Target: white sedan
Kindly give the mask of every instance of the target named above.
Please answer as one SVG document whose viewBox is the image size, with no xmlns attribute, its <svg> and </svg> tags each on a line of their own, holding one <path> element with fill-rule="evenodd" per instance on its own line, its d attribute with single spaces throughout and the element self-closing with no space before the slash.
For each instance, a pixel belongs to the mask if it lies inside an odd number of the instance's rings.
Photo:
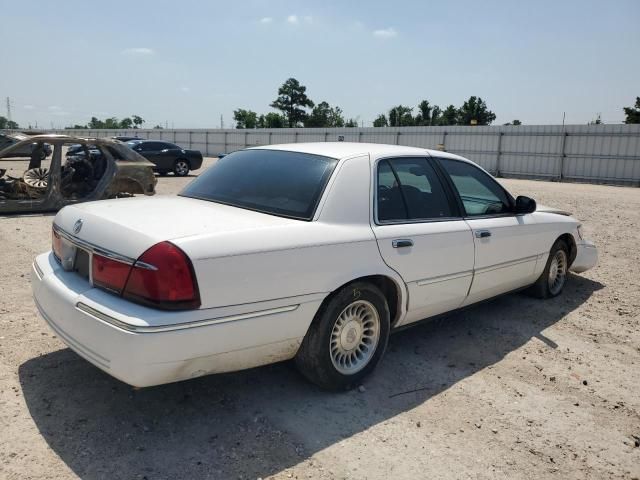
<svg viewBox="0 0 640 480">
<path fill-rule="evenodd" d="M 581 273 L 597 263 L 596 246 L 584 239 L 579 222 L 564 212 L 536 206 L 535 200 L 521 196 L 514 199 L 495 179 L 471 161 L 452 154 L 412 147 L 354 143 L 308 143 L 258 147 L 235 152 L 216 162 L 176 196 L 109 200 L 64 207 L 53 220 L 52 250 L 37 257 L 33 265 L 33 298 L 43 317 L 60 338 L 78 354 L 116 378 L 140 388 L 215 373 L 233 371 L 293 358 L 303 375 L 328 390 L 351 388 L 371 372 L 384 354 L 390 332 L 417 321 L 441 315 L 502 294 L 526 288 L 541 299 L 561 294 L 570 270 Z"/>
</svg>

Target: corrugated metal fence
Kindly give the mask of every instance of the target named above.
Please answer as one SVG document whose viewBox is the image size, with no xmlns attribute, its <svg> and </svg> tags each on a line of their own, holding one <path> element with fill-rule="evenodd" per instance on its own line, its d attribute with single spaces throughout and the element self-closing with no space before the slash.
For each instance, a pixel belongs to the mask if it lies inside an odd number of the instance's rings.
<svg viewBox="0 0 640 480">
<path fill-rule="evenodd" d="M 108 130 L 64 130 L 56 133 L 76 134 L 84 137 L 126 135 L 169 141 L 184 147 L 201 150 L 205 155 L 213 156 L 251 146 L 271 144 L 337 141 L 395 144 L 436 149 L 441 144 L 446 151 L 466 156 L 497 176 L 512 177 L 622 184 L 640 186 L 640 125 L 578 125 L 564 126 L 547 126 L 410 127 L 321 129 L 317 128 L 270 129 L 170 129 Z"/>
</svg>

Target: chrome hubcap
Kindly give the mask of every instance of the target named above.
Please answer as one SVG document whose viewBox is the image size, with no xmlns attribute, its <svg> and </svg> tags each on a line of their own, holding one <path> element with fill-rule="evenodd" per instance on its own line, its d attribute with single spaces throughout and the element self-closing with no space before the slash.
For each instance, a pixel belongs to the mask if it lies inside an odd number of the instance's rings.
<svg viewBox="0 0 640 480">
<path fill-rule="evenodd" d="M 549 270 L 548 284 L 550 292 L 555 295 L 559 293 L 563 287 L 566 279 L 567 269 L 567 257 L 564 250 L 558 250 L 552 259 Z"/>
<path fill-rule="evenodd" d="M 187 173 L 188 171 L 188 166 L 185 161 L 181 161 L 176 163 L 176 170 L 178 173 L 183 175 Z"/>
<path fill-rule="evenodd" d="M 330 356 L 333 364 L 337 371 L 346 375 L 354 374 L 363 369 L 369 362 L 375 353 L 380 333 L 380 319 L 376 308 L 369 302 L 362 300 L 357 300 L 348 305 L 339 315 L 331 332 L 330 345 Z"/>
</svg>

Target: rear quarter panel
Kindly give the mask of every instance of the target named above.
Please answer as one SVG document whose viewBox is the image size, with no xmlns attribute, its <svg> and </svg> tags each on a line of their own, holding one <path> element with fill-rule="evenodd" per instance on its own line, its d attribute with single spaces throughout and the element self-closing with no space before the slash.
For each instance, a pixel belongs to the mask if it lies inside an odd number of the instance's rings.
<svg viewBox="0 0 640 480">
<path fill-rule="evenodd" d="M 192 258 L 201 294 L 202 308 L 210 308 L 276 299 L 318 293 L 327 294 L 344 284 L 363 276 L 378 274 L 395 275 L 382 261 L 371 229 L 367 226 L 330 225 L 317 222 L 303 222 L 299 225 L 261 230 L 252 236 L 236 233 L 186 238 L 173 241 Z"/>
</svg>

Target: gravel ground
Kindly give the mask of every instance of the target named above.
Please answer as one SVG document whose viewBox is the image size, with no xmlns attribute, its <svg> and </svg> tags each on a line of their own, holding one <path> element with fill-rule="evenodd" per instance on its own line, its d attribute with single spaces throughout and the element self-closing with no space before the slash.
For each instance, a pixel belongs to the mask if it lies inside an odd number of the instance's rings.
<svg viewBox="0 0 640 480">
<path fill-rule="evenodd" d="M 394 335 L 381 366 L 360 389 L 342 394 L 326 394 L 303 380 L 288 363 L 141 390 L 134 389 L 107 376 L 65 347 L 41 320 L 30 296 L 29 271 L 33 256 L 49 248 L 52 215 L 0 217 L 0 241 L 3 263 L 0 273 L 0 479 L 66 479 L 345 478 L 533 478 L 588 479 L 640 477 L 640 335 L 638 331 L 640 300 L 638 229 L 640 225 L 640 189 L 504 179 L 505 185 L 515 193 L 531 195 L 541 203 L 573 211 L 600 248 L 600 266 L 582 275 L 571 277 L 562 297 L 543 302 L 520 294 L 509 295 L 432 324 L 425 324 Z M 159 178 L 158 193 L 176 193 L 189 179 Z"/>
</svg>

